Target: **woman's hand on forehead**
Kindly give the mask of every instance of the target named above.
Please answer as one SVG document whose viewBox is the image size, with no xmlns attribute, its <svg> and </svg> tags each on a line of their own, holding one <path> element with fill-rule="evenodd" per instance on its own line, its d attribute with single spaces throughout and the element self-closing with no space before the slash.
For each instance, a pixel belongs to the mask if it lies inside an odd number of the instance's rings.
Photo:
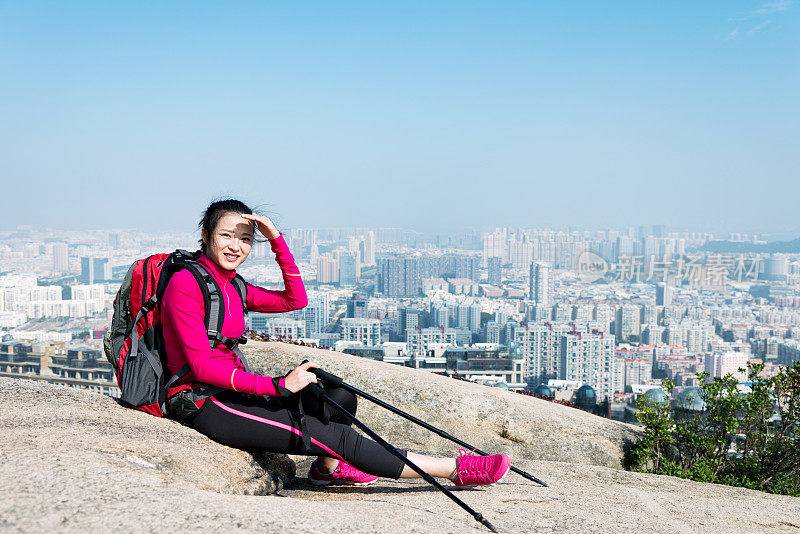
<svg viewBox="0 0 800 534">
<path fill-rule="evenodd" d="M 280 232 L 277 229 L 272 221 L 268 217 L 256 214 L 240 214 L 244 219 L 255 222 L 259 231 L 266 237 L 269 239 L 275 239 L 280 236 Z"/>
</svg>

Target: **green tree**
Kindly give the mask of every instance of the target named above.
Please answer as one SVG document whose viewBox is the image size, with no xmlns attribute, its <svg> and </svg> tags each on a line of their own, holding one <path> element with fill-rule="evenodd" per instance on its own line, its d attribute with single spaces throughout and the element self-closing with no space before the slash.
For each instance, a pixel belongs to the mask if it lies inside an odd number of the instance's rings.
<svg viewBox="0 0 800 534">
<path fill-rule="evenodd" d="M 731 375 L 711 378 L 704 372 L 697 376 L 705 384 L 699 393 L 704 403 L 704 409 L 697 411 L 679 407 L 673 409 L 648 402 L 643 395 L 638 402 L 638 419 L 644 427 L 643 438 L 629 449 L 627 463 L 630 468 L 698 480 L 746 487 L 771 492 L 800 496 L 800 361 L 782 370 L 776 376 L 763 377 L 764 364 L 748 363 L 746 369 L 750 391 L 740 392 L 738 381 Z M 665 380 L 664 388 L 671 392 L 673 385 Z"/>
<path fill-rule="evenodd" d="M 651 402 L 645 395 L 641 395 L 637 401 L 638 412 L 637 416 L 644 427 L 643 438 L 631 448 L 628 463 L 635 468 L 656 473 L 661 473 L 665 458 L 674 438 L 675 425 L 668 402 L 664 403 Z M 671 380 L 665 378 L 662 382 L 662 388 L 668 395 L 672 392 L 674 385 Z"/>
</svg>

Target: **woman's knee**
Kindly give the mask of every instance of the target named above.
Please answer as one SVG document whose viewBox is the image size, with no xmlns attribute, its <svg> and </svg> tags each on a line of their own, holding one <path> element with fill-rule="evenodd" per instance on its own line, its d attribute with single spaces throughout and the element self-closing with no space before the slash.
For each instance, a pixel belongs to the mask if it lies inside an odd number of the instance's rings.
<svg viewBox="0 0 800 534">
<path fill-rule="evenodd" d="M 342 388 L 333 388 L 325 391 L 331 399 L 351 414 L 355 415 L 357 410 L 357 396 Z M 338 413 L 338 410 L 332 407 L 331 414 L 332 419 L 349 424 L 350 422 L 347 418 Z"/>
<path fill-rule="evenodd" d="M 339 413 L 339 410 L 332 406 L 328 406 L 323 400 L 314 396 L 307 388 L 301 391 L 301 398 L 305 412 L 316 417 L 323 418 L 323 410 L 327 410 L 330 415 L 331 420 L 349 425 L 352 422 L 347 418 Z M 354 415 L 357 409 L 357 397 L 351 393 L 341 388 L 331 388 L 325 390 L 325 394 L 332 400 L 348 412 Z"/>
</svg>

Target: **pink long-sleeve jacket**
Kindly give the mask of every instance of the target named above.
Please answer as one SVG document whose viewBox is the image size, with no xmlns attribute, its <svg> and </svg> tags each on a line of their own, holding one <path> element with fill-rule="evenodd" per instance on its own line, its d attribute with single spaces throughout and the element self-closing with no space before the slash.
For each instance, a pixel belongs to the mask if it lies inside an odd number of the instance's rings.
<svg viewBox="0 0 800 534">
<path fill-rule="evenodd" d="M 188 363 L 191 369 L 188 375 L 177 381 L 180 385 L 170 389 L 170 395 L 200 382 L 255 395 L 278 395 L 271 377 L 246 372 L 241 362 L 234 352 L 221 344 L 211 350 L 204 321 L 205 305 L 201 291 L 196 280 L 189 271 L 183 270 L 174 274 L 167 287 L 161 305 L 161 319 L 165 344 L 168 369 L 171 376 Z M 285 285 L 284 291 L 267 289 L 247 283 L 246 307 L 248 311 L 267 312 L 287 312 L 305 307 L 308 301 L 303 283 L 293 257 L 282 235 L 270 241 L 272 250 L 282 271 Z M 222 334 L 231 339 L 241 337 L 245 327 L 244 312 L 241 299 L 231 281 L 237 272 L 223 269 L 202 253 L 197 261 L 205 266 L 220 286 L 225 307 Z"/>
</svg>

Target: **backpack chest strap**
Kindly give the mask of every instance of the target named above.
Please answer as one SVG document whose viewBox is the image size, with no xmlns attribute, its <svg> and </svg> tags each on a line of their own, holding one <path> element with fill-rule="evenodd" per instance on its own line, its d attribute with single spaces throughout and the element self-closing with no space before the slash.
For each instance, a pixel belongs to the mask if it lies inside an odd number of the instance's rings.
<svg viewBox="0 0 800 534">
<path fill-rule="evenodd" d="M 238 338 L 230 338 L 225 336 L 220 333 L 213 338 L 219 343 L 221 343 L 229 349 L 234 350 L 238 345 L 246 343 L 247 339 L 244 335 Z M 211 335 L 209 332 L 209 337 L 211 341 Z M 216 344 L 214 342 L 214 347 Z"/>
</svg>

